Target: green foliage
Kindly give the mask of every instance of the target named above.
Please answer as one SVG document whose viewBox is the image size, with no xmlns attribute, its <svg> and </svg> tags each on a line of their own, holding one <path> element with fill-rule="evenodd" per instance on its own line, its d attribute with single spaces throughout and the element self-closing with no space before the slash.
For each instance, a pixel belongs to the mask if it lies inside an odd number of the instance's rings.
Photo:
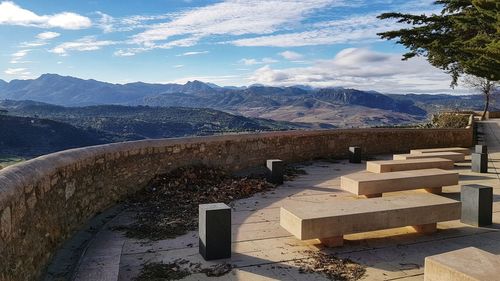
<svg viewBox="0 0 500 281">
<path fill-rule="evenodd" d="M 379 33 L 382 38 L 390 40 L 397 39 L 397 43 L 402 44 L 410 50 L 402 56 L 404 60 L 417 56 L 425 56 L 431 64 L 450 73 L 453 79 L 452 86 L 456 85 L 459 77 L 464 74 L 468 74 L 494 81 L 500 81 L 500 1 L 496 0 L 438 0 L 434 4 L 444 6 L 440 15 L 416 15 L 397 13 L 384 13 L 377 17 L 381 19 L 397 19 L 397 22 L 409 24 L 412 28 L 404 28 L 397 30 Z"/>
<path fill-rule="evenodd" d="M 437 114 L 433 115 L 431 122 L 431 127 L 436 128 L 466 128 L 469 124 L 469 122 L 470 114 L 456 113 L 439 113 L 441 114 Z"/>
</svg>

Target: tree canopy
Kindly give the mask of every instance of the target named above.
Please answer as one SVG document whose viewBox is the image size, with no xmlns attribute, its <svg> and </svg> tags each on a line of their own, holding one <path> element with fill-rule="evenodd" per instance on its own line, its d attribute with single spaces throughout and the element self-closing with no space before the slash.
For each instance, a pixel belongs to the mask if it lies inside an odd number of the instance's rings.
<svg viewBox="0 0 500 281">
<path fill-rule="evenodd" d="M 464 74 L 472 75 L 494 81 L 500 81 L 500 1 L 496 0 L 439 0 L 434 2 L 437 6 L 442 4 L 443 8 L 440 14 L 422 15 L 403 14 L 395 12 L 382 14 L 377 17 L 383 19 L 397 19 L 397 22 L 411 25 L 411 27 L 377 34 L 387 40 L 398 39 L 397 43 L 404 45 L 409 51 L 402 56 L 404 60 L 417 56 L 424 56 L 434 66 L 444 70 L 452 75 L 452 86 L 456 85 L 459 77 Z"/>
</svg>

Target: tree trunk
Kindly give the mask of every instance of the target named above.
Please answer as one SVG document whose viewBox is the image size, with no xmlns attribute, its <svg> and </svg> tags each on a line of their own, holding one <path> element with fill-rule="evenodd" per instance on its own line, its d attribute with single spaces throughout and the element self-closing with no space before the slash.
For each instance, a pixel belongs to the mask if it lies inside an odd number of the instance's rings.
<svg viewBox="0 0 500 281">
<path fill-rule="evenodd" d="M 482 121 L 486 119 L 486 115 L 488 110 L 489 105 L 489 101 L 490 97 L 489 93 L 487 94 L 485 94 L 485 104 L 483 112 L 481 118 Z"/>
</svg>

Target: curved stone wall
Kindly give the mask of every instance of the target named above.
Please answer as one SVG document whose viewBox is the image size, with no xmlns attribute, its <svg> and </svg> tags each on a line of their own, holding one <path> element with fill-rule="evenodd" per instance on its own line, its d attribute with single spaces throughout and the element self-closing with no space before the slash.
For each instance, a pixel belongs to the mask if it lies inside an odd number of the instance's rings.
<svg viewBox="0 0 500 281">
<path fill-rule="evenodd" d="M 289 162 L 294 162 L 325 157 L 345 157 L 349 145 L 360 145 L 366 154 L 376 154 L 406 152 L 410 149 L 453 146 L 472 147 L 472 129 L 350 129 L 345 130 L 276 132 L 268 133 L 138 141 L 112 144 L 68 150 L 44 156 L 0 170 L 0 280 L 34 280 L 39 276 L 58 247 L 91 217 L 145 186 L 156 174 L 166 172 L 177 167 L 194 164 L 205 164 L 211 166 L 222 166 L 233 171 L 263 164 L 266 159 L 279 158 Z"/>
</svg>

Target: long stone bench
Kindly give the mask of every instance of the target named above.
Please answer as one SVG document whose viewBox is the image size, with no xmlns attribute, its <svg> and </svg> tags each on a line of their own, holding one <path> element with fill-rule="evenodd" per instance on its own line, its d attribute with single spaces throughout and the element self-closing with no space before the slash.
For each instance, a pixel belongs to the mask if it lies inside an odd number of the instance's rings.
<svg viewBox="0 0 500 281">
<path fill-rule="evenodd" d="M 434 158 L 442 158 L 451 160 L 455 162 L 461 162 L 465 161 L 465 156 L 463 153 L 451 152 L 436 152 L 432 153 L 410 154 L 396 154 L 393 156 L 393 160 L 404 160 L 415 159 Z"/>
<path fill-rule="evenodd" d="M 436 168 L 448 170 L 453 169 L 455 163 L 451 160 L 442 158 L 419 158 L 421 159 L 398 160 L 372 161 L 367 161 L 366 168 L 367 171 L 375 173 L 381 173 L 401 171 L 414 170 Z"/>
<path fill-rule="evenodd" d="M 470 281 L 474 280 L 481 281 L 485 281 L 500 280 L 500 258 L 497 256 L 488 252 L 472 247 L 468 247 L 462 249 L 431 256 L 425 258 L 424 277 L 424 281 Z"/>
<path fill-rule="evenodd" d="M 451 147 L 449 148 L 442 148 L 422 149 L 416 149 L 410 150 L 410 154 L 421 154 L 430 153 L 449 152 L 454 152 L 461 153 L 465 155 L 470 155 L 471 153 L 470 149 L 466 148 L 458 147 Z"/>
<path fill-rule="evenodd" d="M 452 171 L 448 171 L 440 169 L 423 169 L 421 170 L 402 171 L 386 173 L 375 173 L 363 172 L 346 175 L 341 177 L 341 188 L 356 195 L 363 195 L 367 197 L 380 197 L 382 193 L 389 192 L 401 191 L 419 189 L 425 189 L 430 192 L 435 193 L 441 193 L 443 186 L 457 185 L 459 180 L 459 173 Z"/>
<path fill-rule="evenodd" d="M 280 225 L 297 238 L 301 240 L 318 239 L 325 245 L 334 247 L 343 245 L 343 235 L 407 226 L 413 226 L 416 231 L 423 233 L 431 233 L 436 231 L 436 223 L 459 219 L 461 211 L 461 202 L 433 194 L 418 194 L 420 195 L 392 196 L 363 200 L 335 199 L 326 203 L 315 203 L 300 201 L 291 202 L 281 207 L 280 212 Z"/>
</svg>

